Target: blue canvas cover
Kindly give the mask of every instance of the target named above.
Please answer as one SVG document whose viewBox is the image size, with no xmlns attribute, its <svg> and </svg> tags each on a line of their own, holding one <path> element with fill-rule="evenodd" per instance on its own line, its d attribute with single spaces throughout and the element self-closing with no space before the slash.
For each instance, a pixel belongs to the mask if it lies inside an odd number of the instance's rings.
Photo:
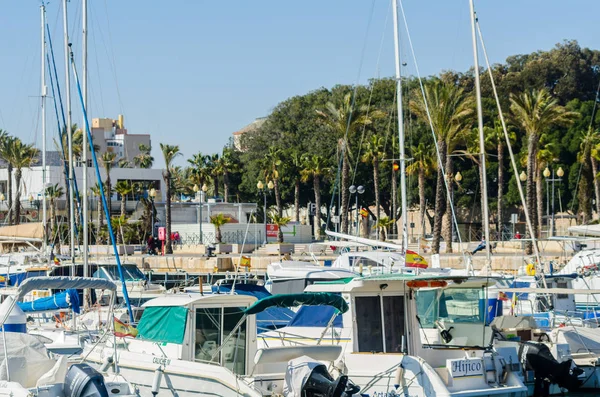
<svg viewBox="0 0 600 397">
<path fill-rule="evenodd" d="M 326 327 L 329 323 L 334 313 L 336 316 L 333 322 L 333 327 L 343 327 L 342 316 L 336 309 L 330 306 L 302 306 L 291 321 L 288 326 L 293 327 Z"/>
<path fill-rule="evenodd" d="M 50 311 L 54 310 L 72 308 L 73 311 L 78 314 L 80 313 L 80 305 L 78 293 L 76 289 L 70 289 L 53 295 L 49 297 L 40 298 L 30 302 L 19 302 L 17 303 L 21 310 L 25 312 Z"/>
<path fill-rule="evenodd" d="M 256 315 L 256 320 L 259 333 L 265 331 L 280 328 L 286 326 L 295 315 L 293 311 L 288 308 L 276 307 L 271 307 Z M 253 284 L 235 283 L 235 294 L 253 296 L 260 300 L 272 295 L 262 286 Z M 222 284 L 219 286 L 212 286 L 213 293 L 227 294 L 231 292 L 232 284 Z"/>
<path fill-rule="evenodd" d="M 513 281 L 510 286 L 510 288 L 529 288 L 531 287 L 531 283 L 526 281 Z M 527 300 L 528 298 L 528 293 L 517 293 L 517 296 L 518 300 Z M 510 300 L 514 299 L 513 298 L 513 294 L 515 293 L 507 292 L 506 293 L 506 297 Z"/>
</svg>

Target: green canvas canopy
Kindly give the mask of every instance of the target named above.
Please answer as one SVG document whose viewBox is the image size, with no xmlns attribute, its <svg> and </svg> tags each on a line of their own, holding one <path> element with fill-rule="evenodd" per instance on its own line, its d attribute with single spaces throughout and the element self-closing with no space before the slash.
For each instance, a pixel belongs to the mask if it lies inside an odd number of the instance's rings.
<svg viewBox="0 0 600 397">
<path fill-rule="evenodd" d="M 158 306 L 156 307 L 147 307 L 144 311 L 137 328 L 138 332 L 138 338 L 157 342 L 181 344 L 183 342 L 187 318 L 187 307 L 171 306 L 162 307 Z"/>
<path fill-rule="evenodd" d="M 247 315 L 259 313 L 270 307 L 294 307 L 304 305 L 312 306 L 325 305 L 334 307 L 342 313 L 346 312 L 349 308 L 348 305 L 340 295 L 334 293 L 322 292 L 315 292 L 313 293 L 281 294 L 266 297 L 256 302 L 251 306 L 244 310 Z"/>
</svg>

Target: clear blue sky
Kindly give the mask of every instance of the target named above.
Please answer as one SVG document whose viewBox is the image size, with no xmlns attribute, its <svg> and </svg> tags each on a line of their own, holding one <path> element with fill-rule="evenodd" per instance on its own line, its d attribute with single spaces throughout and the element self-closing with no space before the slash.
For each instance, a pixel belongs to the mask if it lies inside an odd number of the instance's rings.
<svg viewBox="0 0 600 397">
<path fill-rule="evenodd" d="M 156 166 L 163 166 L 158 150 L 159 142 L 179 144 L 186 159 L 198 151 L 205 153 L 220 151 L 232 133 L 258 117 L 267 115 L 276 104 L 291 96 L 340 83 L 365 82 L 368 78 L 393 75 L 393 40 L 390 1 L 383 0 L 302 0 L 206 1 L 202 0 L 146 1 L 90 0 L 90 117 L 113 117 L 123 112 L 129 133 L 151 133 Z M 476 6 L 492 62 L 501 62 L 509 55 L 549 49 L 564 39 L 577 39 L 581 46 L 598 49 L 600 3 L 593 1 L 568 2 L 555 0 L 505 0 L 501 2 L 477 1 Z M 4 0 L 0 17 L 0 51 L 3 55 L 0 79 L 0 127 L 29 142 L 41 139 L 39 110 L 40 62 L 39 1 L 29 0 Z M 466 71 L 472 64 L 468 0 L 405 0 L 405 7 L 421 73 L 427 75 L 450 69 Z M 59 75 L 64 79 L 61 0 L 54 0 L 46 7 L 59 65 Z M 71 0 L 69 7 L 72 40 L 77 62 L 81 60 L 81 1 Z M 56 118 L 49 102 L 48 122 L 50 139 L 56 135 Z M 73 121 L 81 123 L 79 102 L 73 90 Z M 406 72 L 414 74 L 414 65 L 410 60 Z M 404 41 L 402 55 L 409 56 L 408 47 Z"/>
</svg>

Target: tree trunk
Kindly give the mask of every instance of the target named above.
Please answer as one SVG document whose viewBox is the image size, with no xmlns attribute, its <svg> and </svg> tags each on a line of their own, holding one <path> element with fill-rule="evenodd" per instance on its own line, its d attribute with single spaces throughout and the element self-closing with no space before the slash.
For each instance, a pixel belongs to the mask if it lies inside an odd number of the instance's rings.
<svg viewBox="0 0 600 397">
<path fill-rule="evenodd" d="M 13 208 L 12 212 L 14 215 L 14 220 L 13 225 L 20 225 L 20 212 L 21 214 L 20 198 L 21 192 L 19 187 L 20 187 L 22 175 L 22 169 L 17 168 L 15 172 L 15 184 L 16 186 L 15 199 L 13 203 Z"/>
<path fill-rule="evenodd" d="M 320 175 L 314 175 L 313 182 L 313 187 L 315 195 L 315 209 L 314 224 L 314 228 L 315 240 L 320 240 L 320 236 L 321 206 L 320 181 Z"/>
<path fill-rule="evenodd" d="M 126 195 L 122 195 L 121 197 L 121 201 L 120 216 L 122 219 L 123 220 L 125 219 L 126 207 Z M 118 242 L 116 243 L 122 243 L 124 242 L 123 233 L 118 233 L 117 240 L 118 238 Z"/>
<path fill-rule="evenodd" d="M 579 204 L 579 212 L 581 215 L 581 223 L 584 224 L 588 223 L 591 219 L 592 212 L 591 197 L 590 191 L 593 178 L 592 180 L 590 161 L 590 151 L 592 150 L 587 148 L 581 155 L 583 162 L 581 166 L 581 176 L 579 184 L 578 198 Z"/>
<path fill-rule="evenodd" d="M 9 226 L 13 224 L 12 202 L 13 202 L 12 195 L 13 194 L 12 189 L 12 174 L 13 168 L 9 163 L 7 167 L 8 176 L 7 181 L 7 204 L 8 211 L 7 213 Z"/>
<path fill-rule="evenodd" d="M 392 165 L 392 179 L 391 183 L 392 187 L 392 213 L 390 218 L 394 220 L 392 227 L 392 234 L 398 235 L 398 228 L 396 218 L 397 220 L 397 201 L 398 203 L 397 194 L 397 181 L 396 172 Z"/>
<path fill-rule="evenodd" d="M 373 162 L 373 170 L 375 197 L 375 206 L 376 224 L 376 228 L 379 229 L 380 213 L 380 203 L 379 180 L 379 161 L 377 157 L 374 157 Z"/>
<path fill-rule="evenodd" d="M 102 244 L 103 240 L 101 236 L 101 232 L 103 224 L 103 208 L 102 199 L 99 195 L 98 197 L 97 210 L 97 229 L 96 244 Z"/>
<path fill-rule="evenodd" d="M 277 213 L 280 218 L 282 215 L 282 206 L 280 193 L 278 179 L 274 179 L 273 181 L 276 203 Z"/>
<path fill-rule="evenodd" d="M 535 209 L 536 194 L 535 193 L 535 164 L 537 144 L 536 134 L 530 134 L 528 138 L 527 174 L 527 183 L 526 190 L 527 192 L 526 203 L 530 219 L 534 230 L 531 232 L 537 234 L 537 213 Z M 530 256 L 533 252 L 532 241 L 527 241 L 526 246 L 525 254 Z"/>
<path fill-rule="evenodd" d="M 216 199 L 219 195 L 219 185 L 218 176 L 214 176 L 213 179 L 214 191 L 214 195 Z"/>
<path fill-rule="evenodd" d="M 503 204 L 503 192 L 504 176 L 503 165 L 504 161 L 503 158 L 504 154 L 503 145 L 501 140 L 499 140 L 497 148 L 498 158 L 498 180 L 497 213 L 497 223 L 498 239 L 502 241 L 503 240 L 503 214 L 502 210 Z"/>
<path fill-rule="evenodd" d="M 339 213 L 341 220 L 341 232 L 348 235 L 348 214 L 349 206 L 348 193 L 349 167 L 347 155 L 344 148 L 342 155 L 343 156 L 342 167 L 342 174 L 340 191 L 341 199 L 341 208 Z"/>
<path fill-rule="evenodd" d="M 438 166 L 436 188 L 436 197 L 434 219 L 432 249 L 432 253 L 437 254 L 439 253 L 442 225 L 442 219 L 446 209 L 446 199 L 444 183 L 444 175 L 440 166 Z M 440 164 L 444 164 L 446 160 L 447 148 L 446 142 L 443 140 L 438 140 L 440 159 Z"/>
<path fill-rule="evenodd" d="M 296 178 L 295 183 L 294 197 L 295 215 L 295 222 L 299 222 L 300 220 L 300 180 Z"/>
<path fill-rule="evenodd" d="M 165 254 L 171 254 L 173 253 L 171 237 L 171 174 L 169 170 L 168 170 L 163 173 L 166 186 L 166 202 L 165 221 L 166 225 L 165 248 Z M 220 234 L 220 231 L 217 227 L 217 233 Z M 215 190 L 218 188 L 215 186 Z"/>
<path fill-rule="evenodd" d="M 224 202 L 226 203 L 230 202 L 228 201 L 229 193 L 229 174 L 228 172 L 224 172 L 223 176 L 224 198 Z M 200 187 L 202 186 L 201 184 Z"/>
<path fill-rule="evenodd" d="M 216 243 L 220 244 L 222 241 L 222 235 L 221 231 L 220 226 L 216 226 L 215 237 Z"/>
<path fill-rule="evenodd" d="M 538 238 L 542 238 L 542 232 L 544 208 L 543 191 L 543 170 L 540 164 L 538 162 L 536 169 L 536 195 L 537 217 L 538 220 L 536 233 Z"/>
<path fill-rule="evenodd" d="M 453 174 L 453 164 L 452 157 L 448 155 L 446 158 L 446 163 L 445 170 L 448 177 L 448 192 L 446 212 L 445 216 L 443 218 L 444 223 L 442 227 L 444 240 L 446 241 L 446 253 L 452 253 L 453 251 L 452 241 L 453 241 L 453 214 L 452 210 L 453 190 L 453 182 L 452 178 Z"/>
<path fill-rule="evenodd" d="M 50 239 L 48 239 L 52 250 L 53 250 L 55 236 L 56 228 L 55 214 L 56 212 L 56 205 L 55 198 L 51 198 L 50 201 L 50 231 L 51 229 L 50 235 Z"/>
<path fill-rule="evenodd" d="M 596 211 L 598 216 L 600 217 L 600 182 L 597 177 L 598 169 L 598 164 L 596 159 L 592 156 L 590 156 L 592 169 L 592 173 L 594 188 L 595 195 Z"/>
<path fill-rule="evenodd" d="M 419 168 L 418 173 L 418 180 L 419 200 L 420 224 L 422 231 L 423 236 L 426 234 L 425 221 L 426 202 L 425 191 L 425 171 L 421 168 Z"/>
<path fill-rule="evenodd" d="M 280 225 L 278 228 L 277 242 L 279 243 L 283 243 L 284 242 L 283 235 L 282 227 Z"/>
<path fill-rule="evenodd" d="M 105 184 L 105 191 L 107 206 L 109 219 L 112 211 L 111 204 L 111 196 L 112 188 L 110 176 L 107 172 L 107 176 Z"/>
</svg>

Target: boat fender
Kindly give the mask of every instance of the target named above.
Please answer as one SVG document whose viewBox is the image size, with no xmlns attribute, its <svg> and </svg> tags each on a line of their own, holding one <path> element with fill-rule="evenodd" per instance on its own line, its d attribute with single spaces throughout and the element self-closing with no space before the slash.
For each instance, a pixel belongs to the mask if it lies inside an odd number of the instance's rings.
<svg viewBox="0 0 600 397">
<path fill-rule="evenodd" d="M 449 343 L 451 342 L 453 338 L 450 332 L 454 327 L 451 327 L 447 330 L 445 329 L 440 332 L 441 336 L 444 342 L 448 344 Z"/>
<path fill-rule="evenodd" d="M 154 374 L 154 375 L 151 392 L 153 396 L 157 396 L 160 390 L 160 388 L 163 372 L 161 368 L 157 368 Z"/>
<path fill-rule="evenodd" d="M 397 390 L 403 382 L 404 376 L 404 369 L 400 364 L 396 370 L 394 382 L 394 388 Z"/>
</svg>

